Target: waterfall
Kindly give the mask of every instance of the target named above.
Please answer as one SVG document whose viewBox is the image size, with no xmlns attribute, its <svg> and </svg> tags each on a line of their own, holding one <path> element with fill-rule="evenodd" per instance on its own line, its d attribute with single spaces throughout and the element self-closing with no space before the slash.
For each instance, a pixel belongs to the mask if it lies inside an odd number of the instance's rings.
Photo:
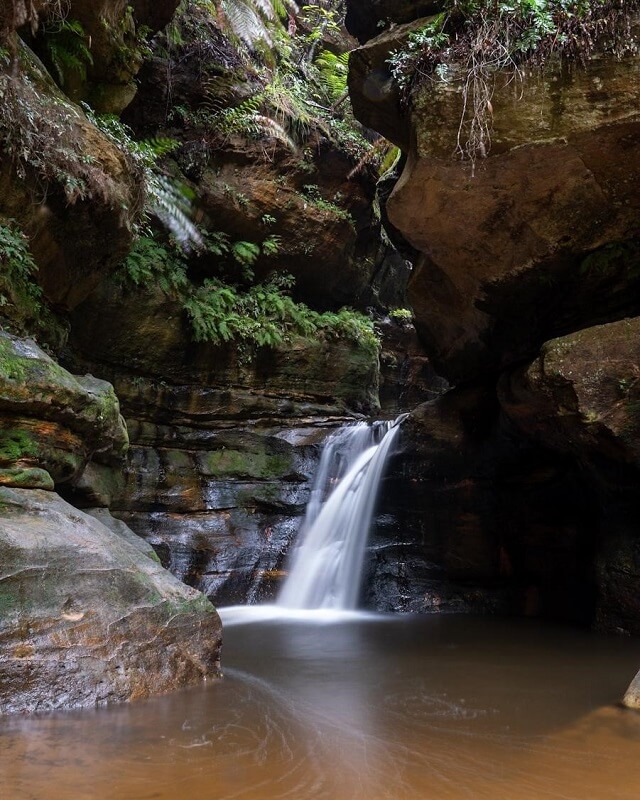
<svg viewBox="0 0 640 800">
<path fill-rule="evenodd" d="M 379 485 L 387 457 L 399 428 L 399 424 L 407 415 L 403 415 L 393 422 L 359 423 L 342 428 L 328 440 L 324 448 L 302 528 L 291 561 L 289 573 L 277 601 L 279 606 L 301 609 L 354 609 L 358 599 L 365 549 Z"/>
</svg>

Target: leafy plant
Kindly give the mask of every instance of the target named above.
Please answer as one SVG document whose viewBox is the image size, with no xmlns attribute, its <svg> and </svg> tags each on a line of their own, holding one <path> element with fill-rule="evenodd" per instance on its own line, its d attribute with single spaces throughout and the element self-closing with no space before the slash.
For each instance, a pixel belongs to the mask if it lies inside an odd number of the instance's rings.
<svg viewBox="0 0 640 800">
<path fill-rule="evenodd" d="M 397 308 L 389 311 L 389 317 L 394 320 L 401 323 L 411 322 L 413 315 L 411 309 L 401 308 Z"/>
<path fill-rule="evenodd" d="M 64 86 L 67 78 L 71 73 L 75 73 L 84 82 L 87 76 L 87 68 L 93 64 L 93 57 L 89 48 L 88 40 L 81 22 L 54 15 L 45 23 L 41 31 L 45 59 L 51 66 L 60 86 Z"/>
<path fill-rule="evenodd" d="M 130 156 L 141 172 L 144 182 L 144 199 L 142 219 L 140 226 L 141 232 L 148 233 L 148 220 L 150 215 L 155 216 L 185 249 L 203 244 L 200 233 L 191 219 L 192 205 L 194 194 L 186 185 L 163 172 L 159 164 L 162 158 L 176 149 L 179 143 L 175 140 L 164 137 L 140 141 L 134 139 L 132 131 L 114 115 L 97 115 L 86 105 L 85 110 L 90 120 L 118 147 Z"/>
<path fill-rule="evenodd" d="M 37 268 L 29 249 L 27 237 L 23 234 L 15 220 L 8 220 L 6 224 L 0 224 L 0 264 L 3 272 L 9 273 L 16 279 L 24 281 L 31 279 Z"/>
<path fill-rule="evenodd" d="M 275 347 L 289 340 L 291 336 L 320 336 L 351 341 L 368 350 L 378 352 L 379 341 L 370 318 L 345 308 L 336 313 L 319 313 L 296 301 L 289 295 L 295 281 L 291 275 L 275 275 L 261 283 L 243 286 L 216 278 L 206 279 L 198 286 L 188 278 L 188 265 L 183 251 L 170 242 L 163 243 L 144 235 L 139 238 L 123 265 L 118 277 L 139 287 L 157 286 L 180 302 L 186 312 L 195 341 L 218 343 L 235 343 L 242 359 L 250 359 L 256 347 Z M 251 284 L 254 276 L 249 267 L 261 253 L 268 256 L 276 253 L 280 246 L 279 236 L 270 236 L 260 245 L 244 241 L 231 243 L 227 234 L 220 232 L 210 232 L 203 235 L 204 245 L 211 254 L 234 259 L 243 266 L 243 279 Z"/>
<path fill-rule="evenodd" d="M 353 224 L 353 219 L 350 213 L 345 209 L 336 203 L 325 199 L 322 195 L 318 186 L 314 184 L 307 184 L 302 187 L 302 196 L 306 201 L 320 210 L 331 213 L 338 218 Z M 339 195 L 335 195 L 334 200 L 340 199 Z"/>
<path fill-rule="evenodd" d="M 37 314 L 40 310 L 42 293 L 41 289 L 33 279 L 37 266 L 30 251 L 28 238 L 23 233 L 15 220 L 10 219 L 0 223 L 0 308 L 13 304 L 17 300 L 29 316 Z"/>
<path fill-rule="evenodd" d="M 175 248 L 168 247 L 149 236 L 141 236 L 135 242 L 129 254 L 124 262 L 120 277 L 128 279 L 136 286 L 158 286 L 167 294 L 178 293 L 188 286 L 187 271 L 187 265 L 182 253 Z"/>
<path fill-rule="evenodd" d="M 344 96 L 347 91 L 347 79 L 348 73 L 349 53 L 336 54 L 324 48 L 315 59 L 315 64 L 318 69 L 320 78 L 326 95 L 330 100 L 335 102 Z"/>
<path fill-rule="evenodd" d="M 248 46 L 255 46 L 261 41 L 272 44 L 273 40 L 273 32 L 269 22 L 286 19 L 288 10 L 296 8 L 296 4 L 290 0 L 222 0 L 221 8 L 235 34 Z"/>
<path fill-rule="evenodd" d="M 370 319 L 354 311 L 343 309 L 337 313 L 320 313 L 312 310 L 302 303 L 296 303 L 288 294 L 294 279 L 289 275 L 280 275 L 244 290 L 223 283 L 217 279 L 209 279 L 185 301 L 185 307 L 194 331 L 195 341 L 207 341 L 217 344 L 233 341 L 250 346 L 278 346 L 294 335 L 309 337 L 321 333 L 329 337 L 342 338 L 355 342 L 363 347 L 377 351 L 379 342 Z"/>
</svg>

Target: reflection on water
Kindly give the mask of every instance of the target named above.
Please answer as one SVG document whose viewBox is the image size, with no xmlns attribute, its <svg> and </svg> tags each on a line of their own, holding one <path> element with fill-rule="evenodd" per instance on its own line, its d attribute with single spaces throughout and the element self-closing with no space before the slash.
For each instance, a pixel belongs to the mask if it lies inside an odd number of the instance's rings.
<svg viewBox="0 0 640 800">
<path fill-rule="evenodd" d="M 272 618 L 263 610 L 261 620 L 229 625 L 226 632 L 224 681 L 151 701 L 95 711 L 6 719 L 0 722 L 0 773 L 3 798 L 26 800 L 232 800 L 320 799 L 333 800 L 545 800 L 637 800 L 640 790 L 640 716 L 614 707 L 640 662 L 640 641 L 603 638 L 561 628 L 545 628 L 529 622 L 447 617 L 349 617 L 318 622 L 311 616 L 286 621 Z M 237 623 L 242 611 L 228 611 L 227 618 Z"/>
</svg>

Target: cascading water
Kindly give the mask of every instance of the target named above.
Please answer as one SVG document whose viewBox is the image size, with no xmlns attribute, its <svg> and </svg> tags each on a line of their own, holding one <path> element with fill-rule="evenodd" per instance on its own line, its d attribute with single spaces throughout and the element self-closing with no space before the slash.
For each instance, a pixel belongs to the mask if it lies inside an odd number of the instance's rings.
<svg viewBox="0 0 640 800">
<path fill-rule="evenodd" d="M 358 597 L 366 544 L 378 490 L 386 460 L 401 422 L 406 414 L 392 422 L 360 423 L 343 428 L 330 438 L 325 446 L 298 542 L 292 558 L 289 573 L 277 601 L 279 606 L 298 609 L 327 609 L 346 610 L 355 608 Z"/>
</svg>

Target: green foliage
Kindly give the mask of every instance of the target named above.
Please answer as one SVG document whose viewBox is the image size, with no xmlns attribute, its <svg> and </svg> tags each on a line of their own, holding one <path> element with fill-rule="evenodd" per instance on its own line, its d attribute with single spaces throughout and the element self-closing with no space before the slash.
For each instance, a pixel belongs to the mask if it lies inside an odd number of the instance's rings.
<svg viewBox="0 0 640 800">
<path fill-rule="evenodd" d="M 336 54 L 328 50 L 322 50 L 315 59 L 315 64 L 318 69 L 319 74 L 326 97 L 334 102 L 341 98 L 347 91 L 347 81 L 348 73 L 349 53 Z"/>
<path fill-rule="evenodd" d="M 32 457 L 37 455 L 38 451 L 37 445 L 24 430 L 17 429 L 0 430 L 0 463 L 11 463 L 30 456 Z"/>
<path fill-rule="evenodd" d="M 37 269 L 29 248 L 28 240 L 14 220 L 7 220 L 6 223 L 0 223 L 0 308 L 10 303 L 12 295 L 17 291 L 22 297 L 24 302 L 35 312 L 38 308 L 41 295 L 41 289 L 33 280 L 33 276 Z"/>
<path fill-rule="evenodd" d="M 149 215 L 155 216 L 184 248 L 201 245 L 201 235 L 191 219 L 193 192 L 185 185 L 163 172 L 159 163 L 162 158 L 176 149 L 179 143 L 172 139 L 164 137 L 140 141 L 135 140 L 131 130 L 114 115 L 97 115 L 86 105 L 85 110 L 89 118 L 114 144 L 128 155 L 141 172 L 144 180 L 144 200 L 140 229 L 142 233 L 148 232 Z"/>
<path fill-rule="evenodd" d="M 266 96 L 266 90 L 247 99 L 235 107 L 225 108 L 215 112 L 206 119 L 208 127 L 215 131 L 225 140 L 234 135 L 238 135 L 258 141 L 263 140 L 279 142 L 295 153 L 298 147 L 280 121 L 276 117 L 277 111 L 271 116 L 262 112 Z"/>
<path fill-rule="evenodd" d="M 413 90 L 427 80 L 449 81 L 461 70 L 463 108 L 456 153 L 473 161 L 478 157 L 485 157 L 490 149 L 493 111 L 491 102 L 495 76 L 498 72 L 509 71 L 514 80 L 522 81 L 524 68 L 542 67 L 551 59 L 560 58 L 569 63 L 583 63 L 597 48 L 619 56 L 638 47 L 631 33 L 631 15 L 640 8 L 640 0 L 473 0 L 446 0 L 444 11 L 421 29 L 411 34 L 403 50 L 392 53 L 388 63 L 393 76 L 403 93 L 405 102 L 409 101 Z"/>
<path fill-rule="evenodd" d="M 15 279 L 23 281 L 29 280 L 37 268 L 29 249 L 27 237 L 23 234 L 15 220 L 8 220 L 6 224 L 0 224 L 0 263 L 3 273 L 9 273 Z"/>
<path fill-rule="evenodd" d="M 302 187 L 302 195 L 305 201 L 310 204 L 323 211 L 328 212 L 340 219 L 353 224 L 354 221 L 350 213 L 335 202 L 327 200 L 323 197 L 318 186 L 314 184 L 307 184 Z M 333 199 L 334 201 L 342 199 L 338 192 Z"/>
<path fill-rule="evenodd" d="M 412 311 L 410 309 L 402 308 L 397 308 L 389 311 L 389 317 L 394 320 L 400 323 L 411 322 L 413 317 Z"/>
<path fill-rule="evenodd" d="M 289 275 L 275 275 L 264 282 L 252 285 L 253 273 L 250 269 L 260 255 L 267 257 L 278 253 L 281 239 L 274 235 L 264 240 L 261 245 L 243 241 L 231 243 L 228 235 L 221 232 L 209 232 L 202 237 L 209 254 L 231 259 L 242 267 L 244 281 L 251 285 L 228 283 L 219 278 L 207 278 L 198 286 L 188 278 L 188 266 L 184 253 L 170 242 L 165 244 L 147 236 L 139 238 L 117 277 L 122 281 L 128 281 L 139 287 L 157 286 L 180 302 L 186 312 L 195 341 L 217 344 L 235 343 L 242 358 L 250 358 L 256 347 L 275 347 L 287 341 L 293 336 L 320 336 L 351 341 L 366 349 L 377 351 L 379 342 L 371 320 L 363 315 L 347 309 L 334 313 L 319 313 L 292 299 L 289 293 L 295 280 Z"/>
<path fill-rule="evenodd" d="M 135 242 L 126 260 L 120 273 L 120 278 L 126 278 L 137 286 L 158 286 L 167 294 L 178 292 L 188 286 L 187 271 L 187 265 L 181 253 L 174 248 L 169 248 L 149 236 L 141 236 Z"/>
<path fill-rule="evenodd" d="M 294 8 L 296 4 L 288 0 L 221 0 L 221 7 L 233 32 L 249 47 L 254 47 L 263 41 L 270 46 L 273 42 L 273 23 L 286 18 L 289 8 Z"/>
<path fill-rule="evenodd" d="M 75 73 L 84 82 L 87 76 L 87 68 L 93 64 L 93 57 L 90 51 L 87 37 L 81 23 L 77 20 L 55 17 L 44 23 L 41 34 L 45 59 L 51 67 L 59 85 L 63 87 L 67 78 L 71 73 Z"/>
<path fill-rule="evenodd" d="M 370 144 L 364 137 L 362 128 L 353 117 L 347 98 L 346 85 L 349 53 L 338 54 L 322 49 L 322 39 L 327 33 L 341 31 L 337 12 L 323 3 L 316 6 L 306 5 L 296 16 L 302 27 L 290 35 L 277 21 L 272 24 L 270 50 L 254 48 L 252 65 L 245 68 L 244 73 L 255 70 L 251 77 L 263 86 L 239 103 L 234 102 L 234 89 L 239 81 L 214 76 L 205 83 L 205 97 L 199 111 L 194 114 L 182 109 L 183 120 L 187 116 L 191 124 L 201 125 L 213 132 L 225 144 L 231 137 L 238 136 L 262 143 L 264 158 L 272 160 L 277 146 L 284 146 L 297 155 L 303 155 L 299 164 L 304 165 L 305 145 L 319 135 L 332 140 L 358 161 L 369 150 Z M 245 0 L 249 5 L 255 0 Z"/>
<path fill-rule="evenodd" d="M 321 333 L 332 338 L 341 338 L 353 341 L 365 348 L 377 350 L 380 345 L 371 320 L 356 312 L 344 308 L 339 313 L 320 313 L 312 310 L 302 303 L 296 303 L 288 294 L 294 279 L 288 275 L 280 275 L 244 290 L 223 283 L 216 279 L 208 280 L 184 303 L 197 341 L 207 341 L 218 344 L 234 341 L 251 347 L 260 346 L 275 347 L 285 342 L 293 335 L 309 337 Z"/>
</svg>

